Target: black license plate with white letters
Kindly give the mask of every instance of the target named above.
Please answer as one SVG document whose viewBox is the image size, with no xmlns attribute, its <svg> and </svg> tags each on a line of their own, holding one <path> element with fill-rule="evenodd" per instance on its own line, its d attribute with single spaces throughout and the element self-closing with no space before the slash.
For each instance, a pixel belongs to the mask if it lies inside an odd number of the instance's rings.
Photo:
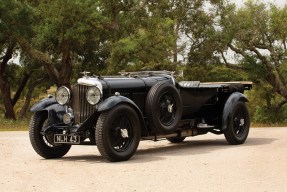
<svg viewBox="0 0 287 192">
<path fill-rule="evenodd" d="M 59 143 L 74 144 L 79 144 L 80 142 L 80 136 L 76 135 L 59 134 L 55 134 L 54 137 L 54 143 Z"/>
</svg>

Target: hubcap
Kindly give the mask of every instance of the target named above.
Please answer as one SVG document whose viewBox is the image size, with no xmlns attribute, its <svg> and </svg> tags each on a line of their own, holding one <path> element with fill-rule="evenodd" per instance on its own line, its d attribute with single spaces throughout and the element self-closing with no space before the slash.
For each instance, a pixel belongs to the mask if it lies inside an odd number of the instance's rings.
<svg viewBox="0 0 287 192">
<path fill-rule="evenodd" d="M 133 140 L 133 134 L 132 125 L 130 121 L 127 116 L 123 115 L 121 115 L 114 120 L 116 121 L 113 121 L 112 126 L 109 132 L 110 142 L 110 143 L 112 147 L 115 151 L 122 152 L 128 149 Z"/>
<path fill-rule="evenodd" d="M 245 120 L 244 119 L 240 119 L 240 126 L 244 126 L 245 122 Z"/>
<path fill-rule="evenodd" d="M 245 111 L 243 109 L 239 109 L 234 113 L 233 124 L 233 129 L 236 136 L 240 137 L 244 135 L 246 128 L 246 118 L 245 120 L 246 116 Z"/>
<path fill-rule="evenodd" d="M 126 129 L 120 129 L 121 131 L 121 136 L 124 138 L 128 138 L 129 137 L 128 134 L 128 130 Z"/>
<path fill-rule="evenodd" d="M 166 92 L 160 97 L 159 102 L 159 114 L 158 114 L 160 121 L 163 125 L 168 126 L 172 124 L 174 122 L 176 113 L 176 104 L 175 100 L 171 94 L 167 92 Z"/>
</svg>

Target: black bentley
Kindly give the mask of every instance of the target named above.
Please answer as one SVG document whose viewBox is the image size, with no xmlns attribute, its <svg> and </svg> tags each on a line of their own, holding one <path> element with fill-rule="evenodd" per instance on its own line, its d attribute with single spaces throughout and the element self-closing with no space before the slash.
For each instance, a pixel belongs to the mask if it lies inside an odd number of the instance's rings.
<svg viewBox="0 0 287 192">
<path fill-rule="evenodd" d="M 55 95 L 44 99 L 34 105 L 30 110 L 34 113 L 30 122 L 30 141 L 35 151 L 44 158 L 59 158 L 65 155 L 73 145 L 97 145 L 100 154 L 111 161 L 121 161 L 128 160 L 136 151 L 140 140 L 152 140 L 156 141 L 162 137 L 173 143 L 182 142 L 186 137 L 200 135 L 210 132 L 216 134 L 224 134 L 228 144 L 243 144 L 248 136 L 250 123 L 248 110 L 246 106 L 247 98 L 243 95 L 244 91 L 252 89 L 252 82 L 234 82 L 202 83 L 198 81 L 177 81 L 172 72 L 164 71 L 146 71 L 144 72 L 136 72 L 124 73 L 120 76 L 105 77 L 97 76 L 90 76 L 85 72 L 83 77 L 77 80 L 77 84 L 70 89 L 64 86 L 58 88 Z"/>
</svg>

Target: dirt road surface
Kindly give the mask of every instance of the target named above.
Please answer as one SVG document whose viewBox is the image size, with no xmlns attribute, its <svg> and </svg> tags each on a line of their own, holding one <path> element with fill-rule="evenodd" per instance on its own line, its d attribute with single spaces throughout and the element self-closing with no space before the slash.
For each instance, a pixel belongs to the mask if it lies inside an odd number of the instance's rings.
<svg viewBox="0 0 287 192">
<path fill-rule="evenodd" d="M 60 159 L 46 160 L 37 155 L 31 147 L 28 136 L 28 132 L 0 132 L 0 192 L 23 191 L 93 191 L 118 191 L 122 192 L 135 191 L 175 191 L 179 192 L 186 191 L 255 191 L 260 192 L 287 191 L 287 128 L 260 128 L 251 130 L 249 137 L 245 144 L 238 146 L 228 145 L 222 135 L 218 136 L 211 134 L 189 138 L 180 144 L 171 144 L 165 140 L 157 142 L 149 141 L 142 141 L 135 155 L 128 162 L 110 163 L 100 156 L 96 146 L 74 146 L 66 156 Z"/>
</svg>

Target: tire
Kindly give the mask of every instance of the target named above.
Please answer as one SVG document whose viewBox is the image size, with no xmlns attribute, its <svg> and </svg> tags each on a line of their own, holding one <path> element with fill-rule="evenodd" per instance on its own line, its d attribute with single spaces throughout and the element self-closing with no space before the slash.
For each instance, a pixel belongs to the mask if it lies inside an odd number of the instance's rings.
<svg viewBox="0 0 287 192">
<path fill-rule="evenodd" d="M 228 120 L 228 124 L 226 129 L 224 130 L 223 131 L 226 139 L 229 144 L 234 145 L 243 144 L 246 140 L 248 136 L 250 127 L 250 123 L 248 110 L 245 103 L 240 101 L 235 104 L 230 116 Z"/>
<path fill-rule="evenodd" d="M 137 114 L 133 108 L 126 104 L 120 104 L 109 110 L 102 112 L 99 117 L 96 126 L 96 136 L 97 146 L 100 153 L 104 157 L 110 161 L 114 162 L 121 161 L 125 161 L 131 158 L 137 149 L 140 139 L 141 134 L 141 130 L 139 118 Z M 126 133 L 121 132 L 126 130 Z"/>
<path fill-rule="evenodd" d="M 152 87 L 148 93 L 145 107 L 146 115 L 148 122 L 150 127 L 154 129 L 156 133 L 167 134 L 174 132 L 177 128 L 178 123 L 181 119 L 182 113 L 182 101 L 178 91 L 174 85 L 161 81 L 152 86 Z"/>
<path fill-rule="evenodd" d="M 67 145 L 63 144 L 55 145 L 53 143 L 49 142 L 49 138 L 41 134 L 41 132 L 47 121 L 47 117 L 48 117 L 46 112 L 36 112 L 31 118 L 29 128 L 29 135 L 32 146 L 37 153 L 44 158 L 48 159 L 59 158 L 63 157 L 66 153 L 67 154 L 71 147 L 71 145 Z"/>
<path fill-rule="evenodd" d="M 174 143 L 180 143 L 185 140 L 186 137 L 173 137 L 171 138 L 166 138 L 169 142 Z"/>
</svg>

